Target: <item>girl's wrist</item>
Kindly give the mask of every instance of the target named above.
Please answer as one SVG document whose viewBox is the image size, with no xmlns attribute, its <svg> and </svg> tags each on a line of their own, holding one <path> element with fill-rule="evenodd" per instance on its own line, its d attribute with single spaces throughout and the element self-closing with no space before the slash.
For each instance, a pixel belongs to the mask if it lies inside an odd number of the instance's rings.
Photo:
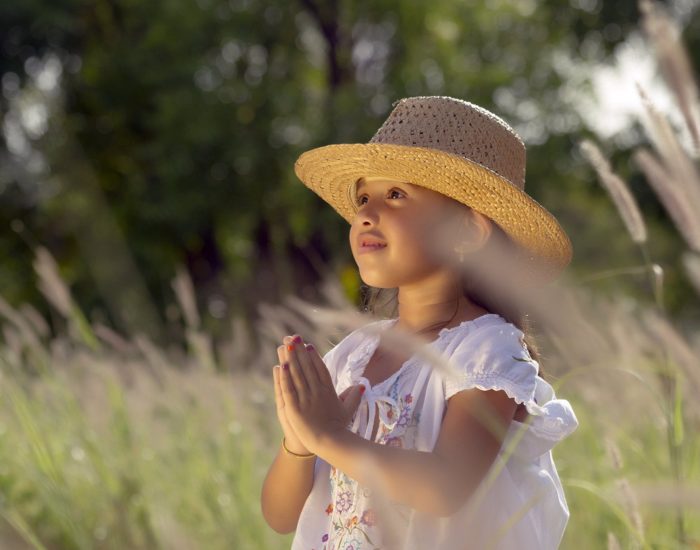
<svg viewBox="0 0 700 550">
<path fill-rule="evenodd" d="M 295 458 L 311 458 L 316 456 L 315 453 L 311 453 L 306 449 L 301 449 L 294 446 L 294 444 L 291 445 L 287 442 L 285 437 L 283 435 L 282 442 L 282 447 L 285 453 Z"/>
</svg>

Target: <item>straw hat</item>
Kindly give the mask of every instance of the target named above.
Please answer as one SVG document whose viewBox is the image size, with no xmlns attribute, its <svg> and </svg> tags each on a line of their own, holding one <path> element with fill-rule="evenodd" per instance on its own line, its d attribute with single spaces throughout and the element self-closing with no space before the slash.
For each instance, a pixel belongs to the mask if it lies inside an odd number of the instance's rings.
<svg viewBox="0 0 700 550">
<path fill-rule="evenodd" d="M 524 278 L 533 277 L 541 283 L 552 281 L 568 264 L 572 257 L 572 246 L 569 238 L 554 216 L 524 191 L 526 156 L 524 143 L 514 130 L 500 118 L 486 109 L 463 100 L 444 96 L 417 96 L 398 100 L 387 119 L 368 143 L 354 144 L 334 144 L 312 149 L 302 154 L 295 163 L 295 172 L 302 182 L 327 202 L 350 224 L 358 208 L 354 195 L 355 184 L 361 176 L 382 176 L 401 180 L 439 192 L 482 213 L 492 219 L 523 252 Z"/>
</svg>

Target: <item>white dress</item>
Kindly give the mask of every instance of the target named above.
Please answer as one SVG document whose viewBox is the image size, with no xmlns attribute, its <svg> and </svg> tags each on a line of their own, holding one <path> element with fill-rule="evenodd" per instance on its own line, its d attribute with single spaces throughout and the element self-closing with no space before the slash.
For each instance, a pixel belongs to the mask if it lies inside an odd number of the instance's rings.
<svg viewBox="0 0 700 550">
<path fill-rule="evenodd" d="M 479 489 L 454 515 L 442 518 L 425 514 L 398 502 L 389 502 L 388 512 L 369 487 L 364 487 L 320 458 L 316 458 L 313 488 L 301 512 L 291 550 L 356 550 L 365 549 L 434 550 L 438 549 L 551 550 L 558 548 L 569 517 L 569 510 L 551 452 L 552 447 L 575 430 L 579 423 L 569 402 L 555 397 L 552 387 L 538 375 L 539 364 L 529 356 L 521 331 L 498 314 L 489 313 L 441 331 L 430 347 L 446 358 L 459 375 L 450 377 L 414 354 L 390 377 L 372 387 L 362 373 L 379 342 L 378 331 L 392 326 L 399 319 L 386 319 L 373 322 L 350 333 L 323 357 L 338 393 L 359 382 L 367 387 L 349 428 L 369 440 L 376 413 L 380 420 L 374 442 L 431 452 L 437 441 L 448 398 L 464 388 L 502 389 L 518 403 L 524 403 L 532 418 L 526 424 L 513 419 L 497 458 Z"/>
</svg>

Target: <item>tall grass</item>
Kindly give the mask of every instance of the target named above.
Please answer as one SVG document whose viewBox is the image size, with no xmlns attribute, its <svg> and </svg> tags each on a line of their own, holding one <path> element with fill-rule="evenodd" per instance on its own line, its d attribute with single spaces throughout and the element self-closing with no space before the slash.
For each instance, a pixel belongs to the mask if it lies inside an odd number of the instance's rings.
<svg viewBox="0 0 700 550">
<path fill-rule="evenodd" d="M 15 333 L 0 349 L 2 364 L 0 419 L 0 512 L 4 520 L 0 548 L 287 548 L 291 538 L 277 535 L 263 523 L 259 510 L 259 492 L 263 476 L 280 443 L 268 368 L 275 364 L 274 345 L 283 334 L 299 332 L 326 350 L 361 319 L 343 297 L 339 284 L 330 275 L 324 287 L 327 304 L 322 307 L 291 298 L 278 306 L 263 305 L 259 329 L 267 341 L 251 370 L 210 369 L 191 348 L 179 354 L 160 349 L 143 337 L 130 338 L 87 325 L 100 344 L 96 351 L 78 334 L 55 334 L 35 328 L 29 313 L 2 306 L 3 327 Z M 581 288 L 562 288 L 555 298 L 567 320 L 560 330 L 549 330 L 546 363 L 558 394 L 572 401 L 580 422 L 579 431 L 555 448 L 555 458 L 572 513 L 562 548 L 681 548 L 677 519 L 680 505 L 686 541 L 698 540 L 698 404 L 680 396 L 698 389 L 697 342 L 688 342 L 662 313 L 620 300 L 605 300 Z M 667 369 L 685 379 L 670 392 L 661 375 Z M 668 365 L 657 356 L 661 342 L 671 351 Z M 669 444 L 673 444 L 682 460 L 672 459 Z"/>
<path fill-rule="evenodd" d="M 698 411 L 695 397 L 700 389 L 697 357 L 699 340 L 691 341 L 668 317 L 664 303 L 663 269 L 652 260 L 642 219 L 635 201 L 623 180 L 615 174 L 597 146 L 585 139 L 581 144 L 581 151 L 597 171 L 600 181 L 618 209 L 633 242 L 639 246 L 655 306 L 653 310 L 641 311 L 639 321 L 631 314 L 626 320 L 625 330 L 628 335 L 638 327 L 649 339 L 649 344 L 630 347 L 637 359 L 630 373 L 649 389 L 648 398 L 637 401 L 631 400 L 628 391 L 618 396 L 637 414 L 643 409 L 648 418 L 640 424 L 633 422 L 623 424 L 624 436 L 616 419 L 616 438 L 604 427 L 605 439 L 615 458 L 613 471 L 623 505 L 624 517 L 632 546 L 694 548 L 700 544 L 697 504 L 687 499 L 687 492 L 698 494 Z M 649 0 L 640 0 L 641 24 L 678 106 L 691 139 L 691 149 L 686 149 L 666 118 L 657 110 L 642 87 L 637 85 L 646 110 L 644 126 L 655 151 L 640 146 L 632 155 L 690 249 L 684 253 L 683 265 L 690 280 L 699 289 L 696 267 L 700 250 L 700 176 L 694 159 L 700 151 L 699 127 L 700 103 L 688 56 L 679 40 L 680 31 L 661 6 Z M 620 447 L 647 463 L 648 468 L 642 468 L 641 461 L 632 471 L 640 490 L 636 493 L 622 465 Z M 640 503 L 644 503 L 654 530 L 645 529 Z M 609 533 L 608 547 L 620 547 L 616 535 Z"/>
<path fill-rule="evenodd" d="M 53 337 L 30 309 L 17 311 L 0 300 L 4 339 L 0 352 L 0 518 L 0 548 L 54 548 L 58 549 L 123 548 L 273 548 L 278 538 L 263 526 L 256 496 L 264 467 L 258 456 L 264 447 L 269 405 L 265 391 L 242 370 L 235 377 L 213 370 L 200 345 L 178 356 L 158 348 L 142 335 L 129 339 L 101 326 L 91 326 L 76 307 L 45 250 L 37 253 L 37 270 L 41 288 L 64 319 L 66 330 Z"/>
</svg>

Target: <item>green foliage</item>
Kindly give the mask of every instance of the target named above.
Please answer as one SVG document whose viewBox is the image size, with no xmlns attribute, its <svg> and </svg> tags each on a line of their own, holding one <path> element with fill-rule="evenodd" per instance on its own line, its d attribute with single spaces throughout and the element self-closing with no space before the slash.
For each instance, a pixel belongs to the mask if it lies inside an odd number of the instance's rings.
<svg viewBox="0 0 700 550">
<path fill-rule="evenodd" d="M 27 172 L 21 160 L 2 177 L 0 224 L 23 221 L 23 232 L 0 232 L 0 250 L 8 260 L 2 267 L 3 293 L 12 303 L 39 302 L 28 268 L 32 252 L 19 239 L 51 247 L 70 276 L 69 283 L 91 318 L 106 318 L 122 330 L 162 336 L 162 322 L 153 311 L 164 311 L 173 297 L 164 290 L 179 264 L 186 264 L 204 301 L 216 293 L 230 297 L 229 309 L 253 311 L 256 296 L 280 295 L 315 280 L 298 259 L 298 250 L 314 246 L 321 258 L 350 262 L 345 223 L 296 179 L 292 167 L 297 155 L 310 147 L 337 142 L 367 142 L 398 98 L 409 95 L 444 94 L 464 98 L 491 108 L 522 130 L 529 147 L 527 191 L 560 214 L 563 225 L 572 233 L 583 210 L 571 200 L 592 175 L 573 158 L 571 137 L 587 126 L 559 91 L 563 83 L 552 62 L 555 51 L 580 59 L 602 59 L 636 24 L 636 2 L 503 1 L 418 3 L 393 0 L 345 3 L 188 0 L 184 2 L 45 2 L 38 0 L 0 9 L 0 35 L 5 37 L 0 69 L 28 91 L 41 58 L 51 52 L 64 65 L 60 78 L 61 99 L 49 101 L 48 131 L 27 138 L 30 146 L 45 156 L 47 172 Z M 596 241 L 585 227 L 576 234 L 574 268 Z M 604 228 L 612 215 L 590 201 L 596 212 L 583 211 Z M 7 91 L 0 102 L 3 112 L 9 114 L 15 93 Z M 597 254 L 615 259 L 623 240 Z M 677 308 L 687 301 L 687 286 L 678 289 Z M 279 265 L 270 280 L 257 275 Z M 688 24 L 688 40 L 694 40 L 696 25 Z M 232 297 L 241 293 L 251 298 L 240 303 Z"/>
</svg>

